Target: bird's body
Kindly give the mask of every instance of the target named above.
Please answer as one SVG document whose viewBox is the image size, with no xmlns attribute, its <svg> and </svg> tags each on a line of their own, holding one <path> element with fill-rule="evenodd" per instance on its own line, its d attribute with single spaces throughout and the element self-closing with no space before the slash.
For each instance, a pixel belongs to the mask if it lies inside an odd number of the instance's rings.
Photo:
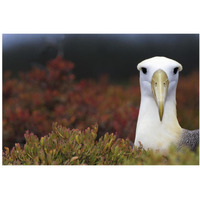
<svg viewBox="0 0 200 200">
<path fill-rule="evenodd" d="M 177 117 L 176 106 L 176 90 L 178 79 L 178 71 L 182 70 L 181 64 L 171 59 L 163 57 L 153 57 L 142 62 L 137 65 L 139 71 L 140 69 L 140 77 L 141 99 L 139 114 L 136 131 L 135 145 L 137 146 L 141 143 L 145 149 L 151 149 L 163 151 L 167 151 L 170 145 L 174 144 L 178 145 L 178 148 L 183 145 L 192 146 L 191 149 L 195 149 L 198 144 L 199 144 L 198 133 L 192 134 L 190 138 L 190 132 L 185 130 L 180 127 Z M 192 138 L 190 142 L 185 141 Z"/>
<path fill-rule="evenodd" d="M 165 113 L 162 121 L 160 121 L 157 106 L 155 100 L 151 98 L 147 98 L 143 99 L 142 97 L 140 108 L 136 132 L 136 145 L 139 140 L 140 140 L 144 148 L 159 149 L 161 149 L 166 150 L 169 146 L 170 144 L 178 141 L 180 137 L 182 129 L 179 125 L 178 121 L 177 120 L 174 105 L 171 101 L 167 101 L 165 107 Z"/>
</svg>

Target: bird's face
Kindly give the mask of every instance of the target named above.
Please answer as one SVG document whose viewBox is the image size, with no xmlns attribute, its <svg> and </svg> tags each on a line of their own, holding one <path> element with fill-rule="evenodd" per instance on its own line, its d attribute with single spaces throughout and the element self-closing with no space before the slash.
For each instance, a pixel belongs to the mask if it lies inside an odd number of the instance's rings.
<svg viewBox="0 0 200 200">
<path fill-rule="evenodd" d="M 177 83 L 178 81 L 179 73 L 182 69 L 182 65 L 179 63 L 171 59 L 164 57 L 152 57 L 154 58 L 147 59 L 138 64 L 137 68 L 140 72 L 140 83 L 141 91 L 142 95 L 149 96 L 150 98 L 154 98 L 158 107 L 159 117 L 160 115 L 160 121 L 162 121 L 162 119 L 164 111 L 164 106 L 166 98 L 172 96 L 170 95 L 175 95 Z"/>
</svg>

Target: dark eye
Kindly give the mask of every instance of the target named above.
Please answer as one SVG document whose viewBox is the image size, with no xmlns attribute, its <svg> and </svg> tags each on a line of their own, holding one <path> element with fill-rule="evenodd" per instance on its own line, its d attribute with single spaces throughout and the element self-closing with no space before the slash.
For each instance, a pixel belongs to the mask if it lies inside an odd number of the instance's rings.
<svg viewBox="0 0 200 200">
<path fill-rule="evenodd" d="M 147 72 L 147 69 L 143 67 L 141 69 L 144 74 L 148 73 Z"/>
<path fill-rule="evenodd" d="M 174 68 L 174 72 L 173 70 L 174 74 L 176 74 L 178 70 L 178 67 Z"/>
</svg>

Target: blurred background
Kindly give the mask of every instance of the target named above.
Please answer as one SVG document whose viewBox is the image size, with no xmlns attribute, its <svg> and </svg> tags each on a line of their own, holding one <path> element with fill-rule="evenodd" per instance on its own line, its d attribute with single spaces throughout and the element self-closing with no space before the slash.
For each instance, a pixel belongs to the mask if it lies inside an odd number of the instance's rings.
<svg viewBox="0 0 200 200">
<path fill-rule="evenodd" d="M 71 61 L 76 65 L 73 71 L 77 79 L 86 78 L 96 78 L 103 74 L 108 74 L 110 79 L 111 80 L 116 81 L 125 80 L 137 73 L 136 66 L 142 60 L 155 56 L 165 56 L 176 60 L 182 64 L 184 69 L 182 74 L 187 74 L 199 66 L 199 34 L 3 34 L 3 70 L 10 70 L 15 74 L 19 71 L 26 71 L 30 70 L 32 66 L 38 64 L 41 68 L 45 66 L 46 62 L 55 58 L 59 53 L 67 60 Z"/>
<path fill-rule="evenodd" d="M 52 129 L 52 125 L 55 121 L 68 128 L 77 128 L 82 130 L 96 123 L 98 124 L 98 138 L 107 132 L 116 134 L 119 138 L 128 138 L 134 143 L 135 133 L 140 102 L 140 91 L 138 77 L 137 64 L 143 60 L 155 56 L 165 56 L 176 60 L 182 64 L 184 69 L 181 73 L 177 90 L 177 105 L 178 119 L 182 127 L 189 129 L 197 129 L 199 124 L 199 75 L 198 71 L 199 61 L 199 35 L 195 34 L 3 34 L 3 146 L 13 147 L 15 143 L 20 143 L 22 146 L 25 142 L 24 133 L 28 130 L 39 137 L 47 135 Z"/>
</svg>

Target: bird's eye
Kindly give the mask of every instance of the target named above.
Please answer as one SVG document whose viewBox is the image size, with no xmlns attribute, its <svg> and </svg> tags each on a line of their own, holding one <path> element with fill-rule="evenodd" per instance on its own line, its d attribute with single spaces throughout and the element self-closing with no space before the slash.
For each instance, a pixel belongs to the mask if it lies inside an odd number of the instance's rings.
<svg viewBox="0 0 200 200">
<path fill-rule="evenodd" d="M 176 74 L 178 70 L 178 67 L 174 68 L 174 72 L 173 70 L 174 74 Z"/>
<path fill-rule="evenodd" d="M 147 69 L 143 67 L 141 69 L 144 74 L 148 73 L 147 72 Z"/>
</svg>

